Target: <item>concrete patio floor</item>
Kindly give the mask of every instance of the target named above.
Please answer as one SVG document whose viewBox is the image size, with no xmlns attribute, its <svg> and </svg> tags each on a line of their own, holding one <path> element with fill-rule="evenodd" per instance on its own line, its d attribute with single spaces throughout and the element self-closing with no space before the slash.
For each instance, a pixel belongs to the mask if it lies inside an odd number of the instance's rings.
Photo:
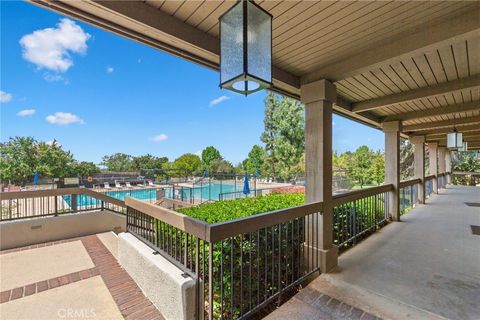
<svg viewBox="0 0 480 320">
<path fill-rule="evenodd" d="M 0 252 L 0 286 L 1 290 L 0 313 L 0 319 L 113 319 L 164 319 L 158 311 L 144 295 L 127 273 L 120 266 L 116 260 L 117 252 L 117 239 L 115 233 L 105 233 L 78 238 L 70 239 Z"/>
<path fill-rule="evenodd" d="M 480 319 L 480 236 L 472 234 L 471 225 L 480 225 L 480 207 L 469 206 L 464 203 L 480 203 L 480 187 L 447 186 L 449 187 L 428 199 L 426 205 L 420 205 L 402 217 L 402 222 L 392 223 L 340 256 L 338 270 L 334 273 L 322 275 L 313 281 L 295 297 L 270 315 L 268 319 L 304 319 L 306 312 L 314 318 L 321 319 L 331 319 L 358 318 L 346 311 L 335 309 L 319 315 L 318 310 L 322 310 L 327 303 L 322 301 L 322 297 L 327 296 L 385 319 Z M 305 311 L 305 305 L 313 310 Z"/>
</svg>

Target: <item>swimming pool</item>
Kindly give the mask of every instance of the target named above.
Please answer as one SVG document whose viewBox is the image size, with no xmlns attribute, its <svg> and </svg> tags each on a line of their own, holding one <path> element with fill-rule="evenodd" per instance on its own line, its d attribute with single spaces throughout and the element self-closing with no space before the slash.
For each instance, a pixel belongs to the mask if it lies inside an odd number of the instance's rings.
<svg viewBox="0 0 480 320">
<path fill-rule="evenodd" d="M 198 185 L 193 188 L 185 187 L 172 187 L 157 189 L 153 188 L 147 189 L 118 190 L 105 192 L 105 195 L 124 201 L 126 196 L 141 200 L 153 201 L 157 199 L 157 190 L 163 190 L 167 198 L 173 199 L 173 198 L 188 202 L 191 200 L 199 200 L 203 201 L 210 200 L 214 201 L 219 200 L 219 193 L 241 192 L 243 189 L 243 185 L 229 183 L 206 183 L 204 184 Z M 100 205 L 102 201 L 82 194 L 77 196 L 77 202 L 78 206 L 87 206 Z M 71 195 L 67 195 L 63 197 L 69 206 L 71 203 Z"/>
</svg>

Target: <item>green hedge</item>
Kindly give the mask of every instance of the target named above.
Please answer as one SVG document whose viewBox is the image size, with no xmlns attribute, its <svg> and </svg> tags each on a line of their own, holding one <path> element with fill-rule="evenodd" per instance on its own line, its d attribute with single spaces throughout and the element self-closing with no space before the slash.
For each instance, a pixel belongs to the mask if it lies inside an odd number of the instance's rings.
<svg viewBox="0 0 480 320">
<path fill-rule="evenodd" d="M 209 223 L 214 223 L 247 217 L 256 214 L 292 207 L 303 205 L 305 202 L 305 198 L 304 194 L 286 194 L 274 193 L 269 195 L 253 198 L 245 198 L 233 200 L 220 201 L 193 207 L 177 209 L 177 211 L 189 216 L 205 221 Z"/>
</svg>

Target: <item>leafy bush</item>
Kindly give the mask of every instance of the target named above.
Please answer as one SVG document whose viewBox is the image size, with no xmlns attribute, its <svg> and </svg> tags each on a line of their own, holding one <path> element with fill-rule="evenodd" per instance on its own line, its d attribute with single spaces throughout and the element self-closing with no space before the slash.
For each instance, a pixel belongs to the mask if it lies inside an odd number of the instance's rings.
<svg viewBox="0 0 480 320">
<path fill-rule="evenodd" d="M 305 203 L 305 199 L 304 194 L 284 194 L 274 193 L 269 195 L 253 198 L 245 198 L 227 201 L 221 201 L 188 208 L 177 209 L 177 211 L 197 219 L 205 221 L 209 223 L 214 223 L 247 217 L 256 214 L 302 205 Z"/>
</svg>

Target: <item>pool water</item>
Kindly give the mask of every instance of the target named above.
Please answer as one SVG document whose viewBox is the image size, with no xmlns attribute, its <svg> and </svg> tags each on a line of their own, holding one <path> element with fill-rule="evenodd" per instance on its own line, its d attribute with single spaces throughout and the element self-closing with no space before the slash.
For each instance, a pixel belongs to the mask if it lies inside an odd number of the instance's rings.
<svg viewBox="0 0 480 320">
<path fill-rule="evenodd" d="M 204 201 L 209 200 L 219 200 L 219 194 L 224 193 L 236 192 L 241 193 L 243 190 L 243 182 L 242 184 L 210 183 L 211 184 L 206 183 L 204 184 L 195 186 L 194 188 L 181 187 L 156 189 L 155 188 L 147 189 L 119 190 L 105 192 L 105 195 L 124 201 L 126 196 L 141 200 L 156 200 L 157 196 L 157 190 L 164 190 L 165 194 L 165 197 L 173 199 L 173 198 L 189 202 L 191 199 Z M 101 201 L 86 195 L 77 195 L 77 202 L 78 206 L 87 206 L 100 205 Z M 71 203 L 71 199 L 70 195 L 65 195 L 64 200 L 70 205 Z"/>
</svg>

